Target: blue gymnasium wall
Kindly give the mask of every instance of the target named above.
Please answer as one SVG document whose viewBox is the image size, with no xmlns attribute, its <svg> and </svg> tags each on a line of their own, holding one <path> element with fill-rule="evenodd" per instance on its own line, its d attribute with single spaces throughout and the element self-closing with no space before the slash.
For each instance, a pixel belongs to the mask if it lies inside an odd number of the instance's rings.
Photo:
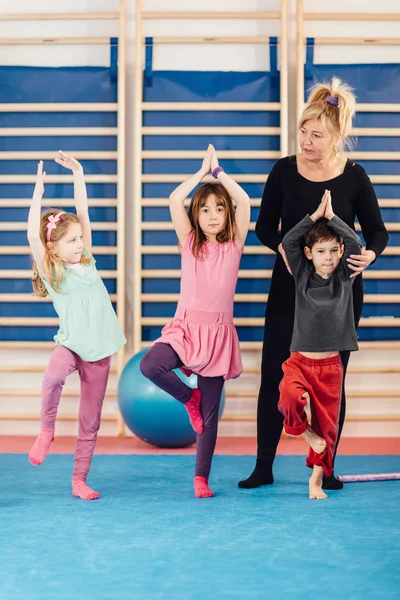
<svg viewBox="0 0 400 600">
<path fill-rule="evenodd" d="M 117 82 L 115 76 L 115 56 L 110 68 L 47 68 L 25 67 L 0 67 L 0 103 L 97 102 L 117 102 Z M 19 127 L 117 127 L 117 112 L 89 112 L 11 113 L 0 113 L 0 128 Z M 46 136 L 18 137 L 0 136 L 0 151 L 55 151 L 62 149 L 67 152 L 73 150 L 116 150 L 117 144 L 116 136 Z M 0 327 L 0 340 L 51 341 L 58 328 L 45 326 L 13 327 Z M 52 317 L 56 315 L 51 303 L 14 303 L 0 302 L 0 315 L 6 317 Z M 0 160 L 0 175 L 36 174 L 37 161 L 15 160 Z M 54 205 L 67 210 L 73 210 L 63 206 L 63 198 L 73 198 L 73 184 L 45 184 L 45 198 L 55 198 Z M 0 199 L 31 198 L 33 190 L 33 184 L 8 184 L 0 183 Z M 0 278 L 0 293 L 32 293 L 30 278 Z M 86 174 L 116 174 L 116 160 L 86 160 L 82 162 Z M 0 269 L 31 269 L 32 264 L 30 255 L 5 255 L 0 252 Z M 3 208 L 0 200 L 0 222 L 27 222 L 29 207 Z M 28 246 L 26 231 L 0 231 L 0 246 Z M 87 184 L 89 198 L 116 198 L 116 184 Z M 89 208 L 91 221 L 116 222 L 116 208 L 110 207 Z M 115 246 L 117 241 L 115 231 L 93 231 L 93 245 Z M 117 266 L 117 256 L 96 255 L 98 269 L 114 270 Z M 45 170 L 49 175 L 69 173 L 52 160 L 45 160 Z M 116 279 L 108 279 L 105 283 L 110 293 L 116 293 Z"/>
<path fill-rule="evenodd" d="M 158 71 L 145 78 L 144 100 L 148 102 L 241 102 L 279 102 L 279 77 L 266 72 L 194 72 Z M 48 69 L 8 68 L 0 69 L 4 90 L 0 102 L 112 102 L 116 100 L 116 83 L 110 75 L 110 69 L 86 68 Z M 335 66 L 325 65 L 308 68 L 307 86 L 314 79 L 330 79 L 335 73 L 356 87 L 359 102 L 399 102 L 400 86 L 396 89 L 400 67 L 396 65 L 357 65 Z M 144 126 L 279 126 L 279 112 L 203 111 L 149 111 L 144 114 Z M 144 136 L 143 148 L 147 150 L 204 150 L 211 142 L 220 150 L 279 150 L 279 136 Z M 116 150 L 116 138 L 109 136 L 84 137 L 0 138 L 0 150 L 96 150 Z M 50 117 L 52 126 L 116 126 L 116 113 L 88 113 L 16 114 L 8 113 L 0 116 L 0 126 L 49 126 Z M 191 173 L 198 168 L 199 160 L 144 160 L 143 173 Z M 51 327 L 3 327 L 0 339 L 51 340 L 56 330 Z M 228 173 L 268 174 L 275 160 L 240 160 L 224 160 L 224 167 Z M 3 316 L 53 316 L 51 304 L 2 304 L 0 308 Z M 400 127 L 400 115 L 395 113 L 373 114 L 362 113 L 357 116 L 356 127 Z M 358 140 L 357 150 L 400 150 L 400 138 L 363 137 Z M 181 263 L 178 255 L 143 255 L 142 266 L 146 269 L 178 269 Z M 147 293 L 178 293 L 179 279 L 144 279 L 142 292 Z M 142 235 L 142 245 L 175 245 L 177 240 L 173 231 L 144 231 Z M 400 280 L 365 280 L 365 293 L 400 293 Z M 400 339 L 398 328 L 359 328 L 359 339 Z M 237 293 L 268 293 L 270 280 L 257 279 L 238 279 Z M 243 255 L 241 269 L 271 269 L 275 259 L 271 255 Z M 400 316 L 399 304 L 365 304 L 363 316 Z M 370 175 L 398 173 L 400 168 L 394 161 L 361 161 Z M 35 173 L 35 161 L 0 161 L 1 173 Z M 33 186 L 20 184 L 7 185 L 1 184 L 0 198 L 22 198 L 31 196 Z M 235 317 L 264 317 L 265 303 L 238 303 L 235 307 Z M 143 303 L 143 316 L 173 316 L 175 303 Z M 143 197 L 168 197 L 176 183 L 145 183 L 143 187 Z M 0 283 L 0 292 L 30 292 L 29 279 L 2 279 Z M 115 173 L 116 161 L 84 161 L 85 173 Z M 115 198 L 117 186 L 109 184 L 88 184 L 88 193 L 90 197 Z M 1 269 L 30 268 L 29 256 L 4 256 L 0 255 Z M 170 221 L 168 208 L 143 207 L 143 221 Z M 73 196 L 72 185 L 46 185 L 46 196 L 61 199 Z M 26 221 L 28 208 L 1 209 L 0 221 Z M 27 243 L 25 232 L 1 232 L 1 245 L 23 245 Z M 263 332 L 261 327 L 238 327 L 241 341 L 261 341 Z M 400 198 L 400 185 L 376 185 L 378 198 Z M 400 257 L 388 256 L 380 259 L 371 269 L 400 269 Z M 115 220 L 115 208 L 95 208 L 90 210 L 92 220 Z M 95 231 L 94 244 L 115 246 L 116 233 Z M 97 256 L 97 262 L 100 269 L 113 269 L 116 265 L 116 256 Z M 250 197 L 261 198 L 264 184 L 243 184 Z M 384 221 L 399 222 L 400 209 L 382 209 Z M 161 327 L 143 327 L 143 340 L 151 340 L 159 335 Z M 400 246 L 400 232 L 390 234 L 390 245 Z M 47 173 L 59 173 L 61 168 L 56 164 L 46 163 Z M 254 232 L 249 232 L 247 245 L 259 245 Z M 115 280 L 105 282 L 110 292 L 115 292 Z M 258 208 L 252 208 L 252 221 L 257 220 Z"/>
</svg>

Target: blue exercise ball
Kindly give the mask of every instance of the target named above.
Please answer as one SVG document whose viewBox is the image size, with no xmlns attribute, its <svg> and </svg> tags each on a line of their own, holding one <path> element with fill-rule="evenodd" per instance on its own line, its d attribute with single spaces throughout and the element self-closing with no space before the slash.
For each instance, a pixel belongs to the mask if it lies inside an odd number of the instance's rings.
<svg viewBox="0 0 400 600">
<path fill-rule="evenodd" d="M 156 386 L 140 372 L 140 362 L 147 350 L 143 350 L 132 357 L 125 366 L 120 378 L 118 386 L 118 405 L 123 418 L 127 426 L 138 438 L 155 446 L 165 448 L 180 448 L 192 445 L 196 440 L 196 434 L 191 426 L 187 412 L 184 405 Z M 197 376 L 193 374 L 188 378 L 178 369 L 174 372 L 188 385 L 192 388 L 197 387 Z M 219 419 L 222 414 L 225 402 L 225 396 L 223 390 L 220 404 Z"/>
</svg>

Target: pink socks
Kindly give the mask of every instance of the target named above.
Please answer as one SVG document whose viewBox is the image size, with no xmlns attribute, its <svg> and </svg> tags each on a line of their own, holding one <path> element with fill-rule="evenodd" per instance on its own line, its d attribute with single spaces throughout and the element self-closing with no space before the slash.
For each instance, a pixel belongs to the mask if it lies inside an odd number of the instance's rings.
<svg viewBox="0 0 400 600">
<path fill-rule="evenodd" d="M 100 494 L 95 491 L 88 486 L 87 485 L 85 480 L 72 479 L 72 495 L 80 498 L 84 500 L 94 500 L 100 498 Z"/>
<path fill-rule="evenodd" d="M 189 415 L 191 425 L 196 433 L 200 434 L 203 432 L 204 426 L 203 419 L 200 410 L 201 393 L 199 389 L 195 388 L 193 392 L 190 400 L 184 404 L 185 407 Z"/>
<path fill-rule="evenodd" d="M 198 498 L 208 498 L 214 496 L 214 492 L 209 488 L 208 483 L 208 477 L 200 476 L 194 476 L 194 486 L 195 496 Z"/>
<path fill-rule="evenodd" d="M 50 446 L 54 439 L 54 435 L 53 431 L 41 429 L 40 433 L 33 446 L 29 454 L 29 459 L 32 464 L 36 466 L 42 464 L 49 452 Z M 82 479 L 72 479 L 72 490 L 73 496 L 75 496 L 85 500 L 92 500 L 100 498 L 100 494 L 95 491 L 86 485 L 86 481 Z"/>
<path fill-rule="evenodd" d="M 49 430 L 41 429 L 41 430 L 29 454 L 29 459 L 32 464 L 36 466 L 40 465 L 44 461 L 48 454 L 50 449 L 51 444 L 54 439 L 54 432 Z"/>
</svg>

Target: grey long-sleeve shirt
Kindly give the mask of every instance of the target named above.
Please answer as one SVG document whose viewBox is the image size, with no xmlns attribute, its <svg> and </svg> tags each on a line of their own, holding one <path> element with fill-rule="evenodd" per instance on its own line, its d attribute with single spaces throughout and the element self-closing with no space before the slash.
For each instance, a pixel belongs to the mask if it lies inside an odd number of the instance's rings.
<svg viewBox="0 0 400 600">
<path fill-rule="evenodd" d="M 334 216 L 327 224 L 343 238 L 345 249 L 339 266 L 327 280 L 316 273 L 312 262 L 307 259 L 304 254 L 304 234 L 309 231 L 314 224 L 308 214 L 284 236 L 282 243 L 294 278 L 296 289 L 295 312 L 294 327 L 290 351 L 319 352 L 358 350 L 358 346 L 354 320 L 352 285 L 355 280 L 349 278 L 353 271 L 348 267 L 347 258 L 352 254 L 361 254 L 361 242 L 355 232 L 338 217 Z"/>
</svg>

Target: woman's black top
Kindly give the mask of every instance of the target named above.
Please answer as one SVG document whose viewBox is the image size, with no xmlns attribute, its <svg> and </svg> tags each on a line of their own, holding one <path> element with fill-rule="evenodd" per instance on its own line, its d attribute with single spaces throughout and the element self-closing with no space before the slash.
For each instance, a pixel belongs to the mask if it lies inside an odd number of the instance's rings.
<svg viewBox="0 0 400 600">
<path fill-rule="evenodd" d="M 256 225 L 256 233 L 259 240 L 277 253 L 269 294 L 268 307 L 268 315 L 286 315 L 293 318 L 295 292 L 293 279 L 288 272 L 278 249 L 284 235 L 303 219 L 306 214 L 311 214 L 317 209 L 326 188 L 331 191 L 332 204 L 335 214 L 353 229 L 356 217 L 360 223 L 367 250 L 373 250 L 377 258 L 387 246 L 388 236 L 381 214 L 374 188 L 364 168 L 348 159 L 342 174 L 330 180 L 321 182 L 310 181 L 298 173 L 296 155 L 280 159 L 271 171 L 265 186 L 258 219 Z M 353 288 L 355 314 L 361 313 L 362 301 L 362 277 L 357 275 Z"/>
</svg>

